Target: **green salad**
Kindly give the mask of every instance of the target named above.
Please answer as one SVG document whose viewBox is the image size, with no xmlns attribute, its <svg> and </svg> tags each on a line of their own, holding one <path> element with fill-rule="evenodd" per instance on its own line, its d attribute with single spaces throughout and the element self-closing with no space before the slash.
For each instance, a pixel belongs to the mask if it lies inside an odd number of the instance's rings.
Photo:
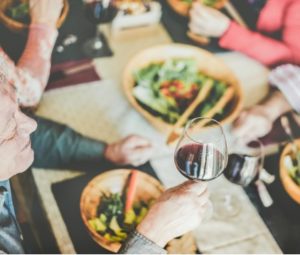
<svg viewBox="0 0 300 255">
<path fill-rule="evenodd" d="M 213 6 L 220 0 L 202 0 L 201 3 L 208 6 Z M 184 2 L 191 5 L 194 1 L 195 0 L 181 0 Z"/>
<path fill-rule="evenodd" d="M 29 3 L 27 2 L 14 1 L 13 5 L 9 8 L 7 10 L 7 15 L 13 19 L 15 20 L 22 21 L 28 21 L 29 23 Z"/>
<path fill-rule="evenodd" d="M 211 109 L 212 109 L 224 94 L 227 87 L 225 83 L 221 81 L 214 80 L 199 71 L 195 59 L 171 59 L 164 62 L 156 63 L 152 63 L 145 67 L 138 70 L 134 73 L 135 85 L 133 89 L 133 95 L 141 106 L 154 115 L 159 117 L 168 123 L 174 124 L 185 110 L 196 97 L 203 87 L 204 83 L 208 80 L 213 80 L 213 85 L 205 99 L 197 108 L 190 117 L 191 118 L 203 116 Z M 218 116 L 214 116 L 220 119 L 224 114 L 224 109 L 219 109 Z"/>
<path fill-rule="evenodd" d="M 289 174 L 296 184 L 300 186 L 300 170 L 297 163 L 296 157 L 294 157 L 292 158 L 289 154 L 285 159 L 285 163 Z M 296 153 L 300 154 L 300 151 L 299 151 Z M 299 157 L 300 155 L 298 155 L 298 156 Z"/>
<path fill-rule="evenodd" d="M 126 238 L 129 233 L 140 223 L 147 213 L 149 208 L 153 201 L 140 201 L 133 204 L 132 208 L 125 213 L 125 204 L 121 194 L 117 193 L 106 195 L 104 193 L 101 197 L 101 202 L 97 210 L 97 217 L 90 219 L 88 222 L 91 228 L 92 228 L 104 237 L 107 241 L 112 242 L 123 242 Z"/>
</svg>

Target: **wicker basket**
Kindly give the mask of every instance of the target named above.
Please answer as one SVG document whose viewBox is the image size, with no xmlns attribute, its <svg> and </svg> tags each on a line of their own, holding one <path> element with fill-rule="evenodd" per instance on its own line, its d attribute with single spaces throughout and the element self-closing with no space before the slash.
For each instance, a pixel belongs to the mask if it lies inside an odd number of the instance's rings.
<svg viewBox="0 0 300 255">
<path fill-rule="evenodd" d="M 300 204 L 300 186 L 297 185 L 292 179 L 289 175 L 284 162 L 285 162 L 284 157 L 292 153 L 292 145 L 290 144 L 288 144 L 284 149 L 281 155 L 280 160 L 280 178 L 285 190 L 293 200 Z M 300 140 L 296 140 L 296 142 L 298 146 L 299 149 L 300 147 Z"/>
<path fill-rule="evenodd" d="M 142 107 L 137 101 L 133 95 L 132 91 L 135 85 L 135 81 L 133 75 L 134 71 L 146 66 L 151 63 L 156 62 L 161 62 L 171 58 L 192 58 L 196 60 L 200 71 L 209 76 L 215 79 L 223 81 L 229 86 L 233 88 L 234 92 L 233 97 L 229 100 L 230 108 L 227 115 L 220 122 L 221 124 L 230 123 L 236 118 L 242 108 L 243 98 L 242 90 L 237 79 L 231 70 L 218 58 L 209 52 L 197 47 L 173 43 L 175 44 L 170 44 L 158 46 L 143 50 L 132 58 L 126 67 L 123 76 L 123 87 L 126 95 L 129 101 L 137 111 L 141 113 L 151 124 L 164 134 L 169 134 L 173 127 L 174 126 L 153 115 Z"/>
<path fill-rule="evenodd" d="M 29 24 L 26 24 L 15 20 L 6 15 L 6 11 L 11 5 L 14 1 L 15 0 L 1 0 L 0 3 L 0 21 L 8 28 L 12 31 L 17 32 L 21 32 L 28 29 Z M 57 22 L 57 28 L 58 28 L 62 25 L 66 18 L 69 11 L 69 4 L 68 0 L 64 0 L 64 6 L 60 17 L 58 21 Z M 20 0 L 20 2 L 28 2 L 28 0 Z"/>
<path fill-rule="evenodd" d="M 173 10 L 177 13 L 182 16 L 187 16 L 189 15 L 189 11 L 191 7 L 192 6 L 188 3 L 182 0 L 167 0 L 168 3 Z M 219 0 L 214 7 L 216 9 L 221 9 L 225 4 L 228 0 Z M 201 0 L 194 0 L 197 1 L 201 2 Z"/>
</svg>

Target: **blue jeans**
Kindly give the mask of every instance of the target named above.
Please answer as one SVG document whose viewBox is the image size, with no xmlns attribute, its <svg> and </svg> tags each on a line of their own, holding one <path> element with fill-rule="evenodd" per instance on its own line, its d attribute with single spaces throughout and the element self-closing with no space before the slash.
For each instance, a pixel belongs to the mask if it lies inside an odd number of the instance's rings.
<svg viewBox="0 0 300 255">
<path fill-rule="evenodd" d="M 9 181 L 0 181 L 0 252 L 17 254 L 20 253 L 24 253 L 22 245 L 21 234 L 16 220 L 14 208 L 12 200 L 11 190 L 10 186 Z"/>
</svg>

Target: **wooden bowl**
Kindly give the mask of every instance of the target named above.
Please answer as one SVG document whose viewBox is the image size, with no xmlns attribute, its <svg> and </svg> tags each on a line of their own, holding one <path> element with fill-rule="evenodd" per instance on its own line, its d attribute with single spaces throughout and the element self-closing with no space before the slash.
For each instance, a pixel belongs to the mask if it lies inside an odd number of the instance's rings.
<svg viewBox="0 0 300 255">
<path fill-rule="evenodd" d="M 284 187 L 284 188 L 291 198 L 295 201 L 300 204 L 300 186 L 295 183 L 288 173 L 288 171 L 284 163 L 284 159 L 286 155 L 288 155 L 292 153 L 292 145 L 290 144 L 288 144 L 284 149 L 281 155 L 280 160 L 280 178 Z M 300 139 L 298 140 L 296 140 L 296 142 L 298 146 L 299 149 L 300 147 Z"/>
<path fill-rule="evenodd" d="M 123 75 L 123 85 L 124 91 L 129 101 L 137 111 L 141 113 L 152 125 L 164 134 L 169 134 L 173 126 L 158 117 L 153 115 L 142 107 L 137 101 L 133 95 L 132 91 L 135 85 L 135 81 L 133 76 L 133 72 L 154 62 L 161 62 L 171 58 L 191 58 L 195 59 L 201 72 L 215 79 L 223 81 L 230 86 L 233 86 L 235 92 L 233 98 L 230 103 L 230 108 L 227 116 L 226 116 L 219 122 L 222 124 L 230 123 L 236 118 L 242 108 L 243 98 L 242 90 L 237 79 L 233 73 L 223 62 L 223 61 L 216 57 L 208 51 L 201 49 L 197 47 L 180 44 L 167 44 L 146 49 L 136 54 L 129 62 L 125 68 Z"/>
<path fill-rule="evenodd" d="M 83 191 L 81 196 L 80 205 L 81 216 L 86 227 L 93 240 L 106 249 L 112 252 L 117 253 L 121 246 L 121 244 L 117 242 L 112 243 L 107 240 L 88 225 L 88 220 L 97 216 L 97 210 L 98 206 L 101 202 L 101 193 L 122 193 L 124 186 L 129 175 L 132 170 L 126 169 L 118 169 L 106 172 L 97 176 L 90 181 Z M 144 200 L 157 199 L 161 194 L 164 190 L 163 186 L 161 185 L 159 181 L 149 175 L 139 171 L 138 176 L 136 195 L 134 200 L 137 201 Z"/>
<path fill-rule="evenodd" d="M 6 15 L 6 10 L 10 7 L 14 0 L 1 0 L 0 3 L 0 20 L 6 27 L 12 31 L 16 32 L 20 32 L 25 31 L 28 29 L 29 25 L 18 21 L 13 19 Z M 66 18 L 69 11 L 69 4 L 68 0 L 64 0 L 64 6 L 59 19 L 56 25 L 58 29 L 61 25 L 62 25 Z M 22 0 L 19 2 L 28 2 L 28 0 Z"/>
<path fill-rule="evenodd" d="M 191 6 L 192 5 L 182 0 L 167 0 L 168 3 L 173 10 L 177 13 L 182 16 L 189 16 L 189 13 Z M 214 7 L 215 9 L 219 9 L 223 8 L 223 7 L 228 0 L 219 0 Z M 201 0 L 193 0 L 195 1 L 202 2 Z"/>
</svg>

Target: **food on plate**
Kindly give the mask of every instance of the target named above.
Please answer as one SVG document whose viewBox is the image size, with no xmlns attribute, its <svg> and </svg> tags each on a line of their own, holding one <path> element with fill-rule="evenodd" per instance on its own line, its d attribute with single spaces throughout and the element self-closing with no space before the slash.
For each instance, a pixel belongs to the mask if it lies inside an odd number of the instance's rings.
<svg viewBox="0 0 300 255">
<path fill-rule="evenodd" d="M 150 11 L 150 4 L 151 0 L 147 1 L 139 0 L 118 0 L 116 4 L 117 5 L 119 10 L 120 10 L 126 15 L 137 15 Z"/>
<path fill-rule="evenodd" d="M 300 169 L 299 169 L 296 157 L 296 155 L 286 155 L 285 158 L 285 165 L 287 169 L 289 175 L 293 180 L 296 184 L 300 186 Z M 299 154 L 298 157 L 300 156 L 300 151 L 296 152 Z"/>
<path fill-rule="evenodd" d="M 88 222 L 91 228 L 93 229 L 103 236 L 107 241 L 112 242 L 118 242 L 122 243 L 126 238 L 129 233 L 140 223 L 147 213 L 151 204 L 153 200 L 147 201 L 141 201 L 135 202 L 131 208 L 125 212 L 125 203 L 122 194 L 118 193 L 112 194 L 100 194 L 101 200 L 97 210 L 97 217 L 90 219 Z"/>
<path fill-rule="evenodd" d="M 162 62 L 151 63 L 144 67 L 134 72 L 135 85 L 133 89 L 133 95 L 137 101 L 145 110 L 171 124 L 175 124 L 187 108 L 195 99 L 199 93 L 203 94 L 203 100 L 199 103 L 194 112 L 190 115 L 189 119 L 197 117 L 213 117 L 219 120 L 223 119 L 226 114 L 227 107 L 234 94 L 231 86 L 223 82 L 212 78 L 199 71 L 195 60 L 190 58 L 176 59 L 173 58 Z M 212 80 L 212 85 L 211 87 L 207 81 Z"/>
<path fill-rule="evenodd" d="M 212 7 L 217 5 L 219 3 L 224 1 L 222 0 L 198 0 L 196 1 L 200 2 L 205 5 L 210 6 Z M 179 0 L 186 3 L 190 5 L 196 0 Z"/>
<path fill-rule="evenodd" d="M 13 1 L 11 6 L 6 10 L 6 15 L 15 20 L 20 21 L 25 23 L 29 23 L 30 19 L 29 14 L 29 5 L 28 1 L 20 1 L 17 0 Z"/>
</svg>

